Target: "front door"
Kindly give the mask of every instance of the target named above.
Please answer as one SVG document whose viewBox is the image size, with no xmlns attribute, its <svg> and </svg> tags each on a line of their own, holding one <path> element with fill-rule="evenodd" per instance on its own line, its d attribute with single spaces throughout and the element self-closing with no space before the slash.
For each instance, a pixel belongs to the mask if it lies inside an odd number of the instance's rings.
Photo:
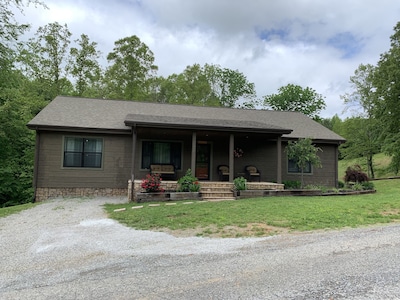
<svg viewBox="0 0 400 300">
<path fill-rule="evenodd" d="M 209 180 L 210 178 L 210 159 L 211 145 L 206 143 L 199 143 L 197 144 L 196 155 L 196 165 L 195 176 L 200 180 Z"/>
</svg>

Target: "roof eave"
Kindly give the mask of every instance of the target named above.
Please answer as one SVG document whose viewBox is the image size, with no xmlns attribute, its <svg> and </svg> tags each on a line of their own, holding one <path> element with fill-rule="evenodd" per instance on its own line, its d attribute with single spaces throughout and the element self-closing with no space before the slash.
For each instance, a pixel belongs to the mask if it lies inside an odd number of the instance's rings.
<svg viewBox="0 0 400 300">
<path fill-rule="evenodd" d="M 27 124 L 28 129 L 39 131 L 59 131 L 83 133 L 97 133 L 118 134 L 128 134 L 132 133 L 130 128 L 124 129 L 119 129 L 99 128 L 95 128 L 77 127 L 61 126 L 39 125 L 31 124 Z"/>
<path fill-rule="evenodd" d="M 129 121 L 125 121 L 125 125 L 133 127 L 161 128 L 177 129 L 196 130 L 207 130 L 214 131 L 233 132 L 237 132 L 260 133 L 270 133 L 283 135 L 284 134 L 289 134 L 293 131 L 289 129 L 277 129 L 253 128 L 241 127 L 219 126 L 215 126 L 184 124 L 186 125 L 180 124 L 175 124 L 155 123 L 147 122 Z"/>
</svg>

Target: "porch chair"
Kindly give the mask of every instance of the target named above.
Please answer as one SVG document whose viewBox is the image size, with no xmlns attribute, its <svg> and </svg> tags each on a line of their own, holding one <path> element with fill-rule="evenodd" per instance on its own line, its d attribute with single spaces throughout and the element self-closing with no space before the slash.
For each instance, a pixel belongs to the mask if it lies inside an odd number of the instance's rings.
<svg viewBox="0 0 400 300">
<path fill-rule="evenodd" d="M 220 181 L 229 181 L 229 167 L 226 165 L 219 165 L 217 169 L 218 170 L 219 178 Z"/>
<path fill-rule="evenodd" d="M 258 176 L 258 180 L 260 183 L 261 175 L 261 171 L 257 169 L 258 168 L 252 165 L 250 165 L 245 167 L 246 176 L 249 181 L 252 181 L 252 178 L 257 178 Z"/>
</svg>

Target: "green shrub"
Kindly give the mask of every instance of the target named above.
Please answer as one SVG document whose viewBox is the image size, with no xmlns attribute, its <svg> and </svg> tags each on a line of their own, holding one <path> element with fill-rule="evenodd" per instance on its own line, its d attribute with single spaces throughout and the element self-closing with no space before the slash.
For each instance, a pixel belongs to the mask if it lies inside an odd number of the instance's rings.
<svg viewBox="0 0 400 300">
<path fill-rule="evenodd" d="M 200 185 L 197 178 L 196 177 L 192 175 L 191 169 L 187 169 L 186 174 L 178 180 L 178 191 L 181 192 L 198 192 L 200 189 Z"/>
<path fill-rule="evenodd" d="M 375 188 L 373 183 L 368 181 L 367 182 L 363 182 L 362 185 L 364 190 L 374 190 Z"/>
<path fill-rule="evenodd" d="M 234 182 L 234 186 L 235 190 L 246 190 L 247 188 L 247 180 L 243 177 L 237 177 L 236 179 L 235 177 L 233 184 Z"/>
<path fill-rule="evenodd" d="M 340 188 L 344 188 L 345 186 L 344 182 L 340 181 L 338 183 L 338 187 Z"/>
<path fill-rule="evenodd" d="M 283 181 L 284 187 L 286 189 L 300 189 L 301 187 L 301 182 L 299 181 L 294 181 L 286 180 L 288 181 Z"/>
</svg>

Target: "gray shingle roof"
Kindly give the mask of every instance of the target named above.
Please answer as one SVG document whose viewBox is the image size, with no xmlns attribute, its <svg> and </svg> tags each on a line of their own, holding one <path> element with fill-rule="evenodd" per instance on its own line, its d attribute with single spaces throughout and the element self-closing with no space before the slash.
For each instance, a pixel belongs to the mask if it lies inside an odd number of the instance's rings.
<svg viewBox="0 0 400 300">
<path fill-rule="evenodd" d="M 58 96 L 51 102 L 36 116 L 27 124 L 30 129 L 43 128 L 66 128 L 86 130 L 92 129 L 128 131 L 132 122 L 147 122 L 155 124 L 167 124 L 196 126 L 210 126 L 236 130 L 248 130 L 278 132 L 284 133 L 282 137 L 295 138 L 311 138 L 320 140 L 344 142 L 343 138 L 310 118 L 298 112 L 291 112 L 264 110 L 255 110 L 214 107 L 205 107 L 154 103 L 131 101 L 107 100 Z"/>
</svg>

